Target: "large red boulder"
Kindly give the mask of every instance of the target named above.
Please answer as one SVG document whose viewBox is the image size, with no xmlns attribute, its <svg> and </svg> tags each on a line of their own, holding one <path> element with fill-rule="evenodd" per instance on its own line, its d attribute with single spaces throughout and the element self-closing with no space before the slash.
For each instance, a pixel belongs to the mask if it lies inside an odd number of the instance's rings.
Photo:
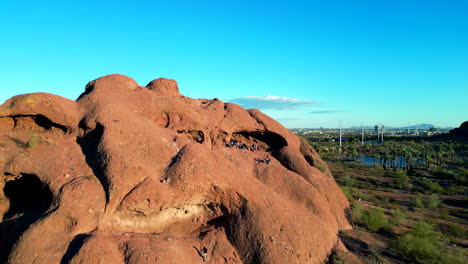
<svg viewBox="0 0 468 264">
<path fill-rule="evenodd" d="M 310 145 L 258 110 L 246 110 L 238 105 L 217 100 L 193 99 L 180 95 L 176 81 L 168 79 L 157 79 L 142 87 L 131 78 L 121 75 L 109 75 L 90 82 L 85 91 L 76 101 L 45 93 L 14 96 L 0 107 L 0 262 L 19 263 L 323 263 L 332 251 L 342 246 L 338 236 L 339 230 L 351 228 L 347 218 L 348 202 L 336 184 L 325 164 Z"/>
</svg>

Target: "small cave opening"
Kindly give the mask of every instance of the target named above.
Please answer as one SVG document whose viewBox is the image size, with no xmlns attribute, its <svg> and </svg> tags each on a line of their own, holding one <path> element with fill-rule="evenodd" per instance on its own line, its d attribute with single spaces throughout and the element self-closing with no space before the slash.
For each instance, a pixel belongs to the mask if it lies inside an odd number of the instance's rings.
<svg viewBox="0 0 468 264">
<path fill-rule="evenodd" d="M 185 136 L 194 141 L 201 144 L 204 142 L 204 133 L 200 130 L 177 130 L 177 133 L 185 135 Z"/>
<path fill-rule="evenodd" d="M 45 116 L 40 114 L 36 115 L 21 115 L 9 116 L 13 119 L 15 128 L 19 127 L 24 129 L 25 128 L 34 129 L 32 130 L 37 130 L 38 127 L 47 131 L 58 131 L 64 134 L 68 134 L 69 130 L 66 126 L 59 124 L 55 123 Z"/>
<path fill-rule="evenodd" d="M 53 201 L 53 196 L 51 191 L 48 186 L 41 181 L 36 175 L 23 173 L 16 175 L 6 172 L 4 174 L 9 180 L 5 182 L 3 189 L 4 196 L 8 199 L 9 207 L 5 208 L 7 211 L 0 222 L 0 263 L 6 263 L 12 248 L 24 232 L 35 222 L 43 216 Z"/>
<path fill-rule="evenodd" d="M 48 186 L 41 181 L 36 175 L 22 173 L 18 178 L 6 182 L 3 190 L 5 197 L 10 201 L 10 206 L 4 217 L 5 219 L 10 218 L 16 215 L 34 215 L 38 216 L 45 212 L 49 207 L 53 200 L 53 196 L 51 191 Z"/>
<path fill-rule="evenodd" d="M 281 148 L 288 145 L 286 140 L 281 136 L 275 133 L 268 131 L 239 131 L 233 133 L 231 139 L 246 145 L 248 147 L 254 144 L 260 146 L 268 151 L 273 151 Z"/>
<path fill-rule="evenodd" d="M 46 117 L 42 115 L 37 115 L 33 116 L 33 119 L 38 126 L 42 127 L 47 130 L 52 130 L 53 128 L 61 130 L 65 133 L 69 132 L 68 131 L 67 127 L 64 126 L 53 122 L 49 119 Z"/>
</svg>

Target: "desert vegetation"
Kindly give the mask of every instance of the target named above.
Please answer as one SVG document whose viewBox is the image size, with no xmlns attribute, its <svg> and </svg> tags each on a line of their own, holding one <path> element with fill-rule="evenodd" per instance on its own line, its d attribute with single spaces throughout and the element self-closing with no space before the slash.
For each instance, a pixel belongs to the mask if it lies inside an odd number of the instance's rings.
<svg viewBox="0 0 468 264">
<path fill-rule="evenodd" d="M 467 200 L 468 186 L 467 182 L 468 170 L 468 143 L 462 141 L 432 140 L 428 138 L 413 138 L 406 140 L 397 139 L 384 142 L 366 141 L 364 145 L 357 138 L 344 141 L 341 150 L 338 143 L 333 141 L 319 142 L 309 141 L 328 164 L 337 182 L 351 204 L 351 218 L 355 229 L 340 234 L 347 247 L 365 263 L 465 263 L 468 256 L 468 207 Z M 331 256 L 329 263 L 346 263 L 346 257 L 338 253 Z"/>
</svg>

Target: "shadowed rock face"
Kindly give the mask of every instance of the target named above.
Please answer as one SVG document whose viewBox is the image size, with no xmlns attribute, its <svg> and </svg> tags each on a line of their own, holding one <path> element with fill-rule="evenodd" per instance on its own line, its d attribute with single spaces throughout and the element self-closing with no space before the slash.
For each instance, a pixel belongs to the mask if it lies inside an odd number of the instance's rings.
<svg viewBox="0 0 468 264">
<path fill-rule="evenodd" d="M 464 121 L 460 126 L 460 127 L 452 129 L 449 134 L 450 137 L 455 139 L 464 140 L 468 140 L 468 121 Z"/>
<path fill-rule="evenodd" d="M 76 102 L 51 94 L 39 93 L 15 96 L 0 106 L 0 262 L 21 263 L 127 263 L 322 263 L 333 250 L 341 245 L 337 235 L 339 230 L 350 228 L 346 215 L 348 202 L 333 180 L 327 167 L 312 148 L 304 141 L 258 110 L 246 110 L 238 105 L 217 100 L 193 99 L 181 95 L 174 80 L 156 79 L 144 87 L 123 75 L 108 75 L 91 82 Z"/>
</svg>

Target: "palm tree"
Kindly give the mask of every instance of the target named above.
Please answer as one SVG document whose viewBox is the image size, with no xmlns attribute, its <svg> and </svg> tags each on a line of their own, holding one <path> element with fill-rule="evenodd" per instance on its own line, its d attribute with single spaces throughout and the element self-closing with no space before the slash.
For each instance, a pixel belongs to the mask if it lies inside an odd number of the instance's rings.
<svg viewBox="0 0 468 264">
<path fill-rule="evenodd" d="M 373 153 L 372 156 L 373 160 L 374 158 L 374 165 L 376 168 L 378 161 L 380 161 L 381 157 L 379 154 L 380 153 L 375 152 L 377 153 Z"/>
</svg>

